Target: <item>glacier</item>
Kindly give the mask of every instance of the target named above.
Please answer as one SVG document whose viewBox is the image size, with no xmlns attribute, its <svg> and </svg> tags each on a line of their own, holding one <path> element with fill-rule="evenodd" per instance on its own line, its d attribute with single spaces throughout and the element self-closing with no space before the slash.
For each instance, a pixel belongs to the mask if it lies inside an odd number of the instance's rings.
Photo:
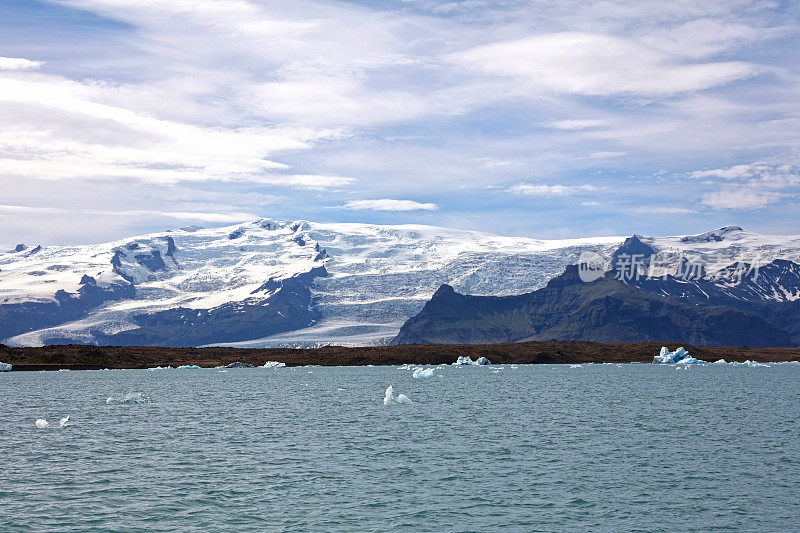
<svg viewBox="0 0 800 533">
<path fill-rule="evenodd" d="M 499 236 L 482 232 L 418 225 L 385 225 L 276 220 L 265 218 L 219 228 L 186 227 L 94 245 L 45 246 L 0 252 L 0 342 L 14 347 L 72 343 L 93 344 L 270 347 L 306 348 L 328 345 L 357 346 L 383 345 L 393 338 L 406 320 L 418 313 L 436 289 L 445 282 L 464 294 L 501 296 L 529 292 L 540 288 L 586 250 L 608 259 L 625 239 L 617 236 L 554 240 Z M 676 262 L 683 253 L 715 258 L 721 264 L 749 260 L 754 254 L 800 261 L 800 236 L 765 236 L 730 226 L 694 236 L 638 237 L 658 251 L 660 259 Z M 763 297 L 800 300 L 800 289 L 770 287 Z"/>
</svg>

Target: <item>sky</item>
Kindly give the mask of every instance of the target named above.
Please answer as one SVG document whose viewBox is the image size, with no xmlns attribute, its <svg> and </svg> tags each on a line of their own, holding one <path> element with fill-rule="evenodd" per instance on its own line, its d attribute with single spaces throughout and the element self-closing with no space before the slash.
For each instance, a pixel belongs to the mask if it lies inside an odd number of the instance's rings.
<svg viewBox="0 0 800 533">
<path fill-rule="evenodd" d="M 89 244 L 187 225 L 229 225 L 254 218 L 395 224 L 427 224 L 541 238 L 642 234 L 663 235 L 698 233 L 732 223 L 760 233 L 800 234 L 800 2 L 761 0 L 557 0 L 375 0 L 371 1 L 257 0 L 0 0 L 0 244 Z"/>
</svg>

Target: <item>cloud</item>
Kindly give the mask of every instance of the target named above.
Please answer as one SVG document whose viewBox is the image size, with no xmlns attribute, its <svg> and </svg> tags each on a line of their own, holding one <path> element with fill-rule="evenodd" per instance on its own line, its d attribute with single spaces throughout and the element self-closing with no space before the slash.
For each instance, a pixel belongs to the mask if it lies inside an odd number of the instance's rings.
<svg viewBox="0 0 800 533">
<path fill-rule="evenodd" d="M 727 188 L 709 193 L 705 194 L 702 198 L 702 203 L 710 208 L 718 210 L 755 210 L 767 207 L 779 201 L 787 195 L 777 192 L 760 190 L 755 187 L 748 186 L 740 188 Z"/>
<path fill-rule="evenodd" d="M 190 221 L 199 221 L 217 223 L 227 223 L 238 222 L 258 218 L 258 214 L 239 212 L 220 213 L 198 212 L 181 212 L 150 210 L 124 210 L 114 211 L 89 209 L 75 210 L 51 207 L 42 207 L 7 205 L 0 204 L 0 216 L 9 215 L 31 214 L 42 215 L 60 215 L 75 214 L 108 217 L 145 217 L 159 219 L 165 218 Z"/>
<path fill-rule="evenodd" d="M 338 176 L 318 175 L 276 175 L 272 176 L 264 176 L 257 179 L 259 183 L 271 184 L 310 190 L 321 190 L 344 187 L 354 182 L 354 178 Z"/>
<path fill-rule="evenodd" d="M 549 127 L 560 130 L 565 130 L 570 131 L 587 129 L 601 127 L 604 123 L 604 121 L 599 119 L 577 119 L 573 120 L 559 120 L 548 123 Z"/>
<path fill-rule="evenodd" d="M 690 178 L 711 180 L 708 185 L 717 185 L 719 189 L 706 193 L 702 198 L 702 204 L 717 210 L 755 210 L 764 208 L 779 202 L 785 198 L 797 195 L 800 188 L 800 169 L 791 164 L 772 164 L 765 162 L 754 162 L 717 169 L 690 172 Z M 721 183 L 713 181 L 714 179 L 723 179 Z"/>
<path fill-rule="evenodd" d="M 451 56 L 454 61 L 494 76 L 512 77 L 534 90 L 587 95 L 637 95 L 666 96 L 706 89 L 753 76 L 758 71 L 753 65 L 739 61 L 699 63 L 684 62 L 664 52 L 634 40 L 595 33 L 570 31 L 532 36 L 480 46 Z"/>
<path fill-rule="evenodd" d="M 639 214 L 654 215 L 676 215 L 691 214 L 696 212 L 694 209 L 682 207 L 656 206 L 644 207 L 637 208 L 633 211 Z"/>
<path fill-rule="evenodd" d="M 590 192 L 598 190 L 595 186 L 586 184 L 575 186 L 556 185 L 538 184 L 520 183 L 505 189 L 508 193 L 530 196 L 568 196 L 583 192 Z"/>
<path fill-rule="evenodd" d="M 29 60 L 24 58 L 20 58 L 0 57 L 0 71 L 31 70 L 41 68 L 44 64 L 44 62 L 40 61 Z"/>
<path fill-rule="evenodd" d="M 356 210 L 391 211 L 395 211 L 436 210 L 440 207 L 434 203 L 424 203 L 408 200 L 384 199 L 377 199 L 373 200 L 357 200 L 349 201 L 339 207 L 343 209 Z"/>
</svg>

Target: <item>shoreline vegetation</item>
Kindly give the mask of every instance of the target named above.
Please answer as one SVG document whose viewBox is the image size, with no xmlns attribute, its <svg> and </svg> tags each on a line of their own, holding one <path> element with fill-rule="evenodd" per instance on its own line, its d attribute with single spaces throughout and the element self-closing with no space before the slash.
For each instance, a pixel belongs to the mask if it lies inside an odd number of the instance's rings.
<svg viewBox="0 0 800 533">
<path fill-rule="evenodd" d="M 485 356 L 494 364 L 651 363 L 663 345 L 672 350 L 682 346 L 695 358 L 710 362 L 722 359 L 731 362 L 757 361 L 764 362 L 800 361 L 800 347 L 784 348 L 765 348 L 698 346 L 677 342 L 602 343 L 587 341 L 554 341 L 495 344 L 416 344 L 369 347 L 352 347 L 330 346 L 310 349 L 266 348 L 245 349 L 220 347 L 198 348 L 171 348 L 147 346 L 124 347 L 120 346 L 58 345 L 39 347 L 14 348 L 0 345 L 0 361 L 12 364 L 12 371 L 120 369 L 142 369 L 156 367 L 195 365 L 212 368 L 238 362 L 259 366 L 268 361 L 278 361 L 290 366 L 320 365 L 325 366 L 349 366 L 418 364 L 451 364 L 463 355 L 474 359 Z"/>
</svg>

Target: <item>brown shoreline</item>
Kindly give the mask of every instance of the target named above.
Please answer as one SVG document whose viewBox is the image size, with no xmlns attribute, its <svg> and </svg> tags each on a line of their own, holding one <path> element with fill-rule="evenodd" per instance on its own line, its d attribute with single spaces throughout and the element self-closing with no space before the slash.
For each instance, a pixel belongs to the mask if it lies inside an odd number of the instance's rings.
<svg viewBox="0 0 800 533">
<path fill-rule="evenodd" d="M 60 345 L 30 348 L 13 348 L 0 345 L 0 361 L 14 365 L 11 371 L 72 369 L 76 370 L 99 369 L 132 369 L 162 366 L 198 365 L 202 367 L 215 367 L 235 362 L 262 365 L 267 361 L 279 361 L 291 366 L 307 365 L 344 366 L 419 364 L 450 364 L 460 356 L 487 357 L 493 364 L 599 363 L 608 362 L 612 363 L 651 362 L 662 346 L 666 346 L 672 350 L 683 345 L 693 357 L 711 362 L 721 359 L 739 362 L 750 360 L 762 362 L 800 361 L 800 347 L 788 348 L 710 347 L 674 342 L 602 343 L 586 341 L 547 341 L 504 344 L 470 345 L 419 344 L 373 347 L 346 347 L 330 346 L 313 349 L 291 349 L 189 348 L 131 347 L 78 345 Z"/>
</svg>

